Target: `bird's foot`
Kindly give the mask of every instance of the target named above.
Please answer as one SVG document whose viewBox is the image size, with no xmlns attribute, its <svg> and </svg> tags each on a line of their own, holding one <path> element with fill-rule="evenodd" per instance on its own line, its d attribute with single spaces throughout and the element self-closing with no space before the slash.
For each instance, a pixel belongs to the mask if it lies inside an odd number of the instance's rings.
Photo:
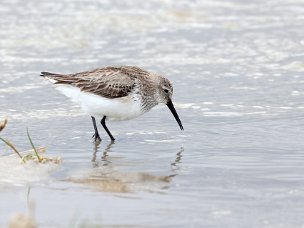
<svg viewBox="0 0 304 228">
<path fill-rule="evenodd" d="M 94 139 L 95 143 L 100 143 L 101 141 L 101 139 L 98 133 L 94 133 L 92 137 Z"/>
</svg>

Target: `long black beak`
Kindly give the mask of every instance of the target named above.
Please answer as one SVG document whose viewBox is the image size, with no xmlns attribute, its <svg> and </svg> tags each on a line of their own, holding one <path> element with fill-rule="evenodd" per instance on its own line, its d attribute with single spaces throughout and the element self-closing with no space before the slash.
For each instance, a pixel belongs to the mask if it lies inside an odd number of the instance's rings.
<svg viewBox="0 0 304 228">
<path fill-rule="evenodd" d="M 181 130 L 185 130 L 184 129 L 182 125 L 181 120 L 180 120 L 178 115 L 171 100 L 170 99 L 167 103 L 168 108 L 169 108 L 176 120 L 179 125 Z"/>
</svg>

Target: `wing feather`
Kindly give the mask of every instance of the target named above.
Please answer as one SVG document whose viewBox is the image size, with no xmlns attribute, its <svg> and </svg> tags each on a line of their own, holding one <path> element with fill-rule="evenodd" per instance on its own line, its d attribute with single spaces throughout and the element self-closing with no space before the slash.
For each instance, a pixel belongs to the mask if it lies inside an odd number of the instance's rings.
<svg viewBox="0 0 304 228">
<path fill-rule="evenodd" d="M 103 97 L 110 98 L 117 98 L 127 96 L 132 90 L 136 85 L 136 78 L 143 76 L 148 76 L 149 73 L 137 67 L 129 66 L 124 66 L 122 67 L 109 67 L 96 69 L 92 71 L 89 71 L 73 74 L 64 75 L 60 74 L 55 74 L 47 72 L 42 72 L 41 76 L 54 80 L 56 84 L 65 84 L 74 86 L 80 88 L 82 91 L 92 93 Z"/>
</svg>

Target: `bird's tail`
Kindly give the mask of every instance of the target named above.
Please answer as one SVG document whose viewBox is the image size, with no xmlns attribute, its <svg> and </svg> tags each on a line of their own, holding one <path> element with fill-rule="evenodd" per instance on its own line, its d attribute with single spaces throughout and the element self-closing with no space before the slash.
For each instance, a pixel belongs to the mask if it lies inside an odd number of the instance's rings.
<svg viewBox="0 0 304 228">
<path fill-rule="evenodd" d="M 49 80 L 50 82 L 55 83 L 57 82 L 57 78 L 61 76 L 61 74 L 52 73 L 48 72 L 41 72 L 40 76 L 41 76 Z"/>
<path fill-rule="evenodd" d="M 49 72 L 41 72 L 40 76 L 45 77 L 53 77 L 60 76 L 60 74 L 53 73 Z"/>
</svg>

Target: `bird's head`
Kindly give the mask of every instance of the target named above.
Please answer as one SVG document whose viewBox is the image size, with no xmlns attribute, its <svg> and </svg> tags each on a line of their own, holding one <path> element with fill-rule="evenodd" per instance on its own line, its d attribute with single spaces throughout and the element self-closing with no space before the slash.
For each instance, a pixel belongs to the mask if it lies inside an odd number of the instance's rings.
<svg viewBox="0 0 304 228">
<path fill-rule="evenodd" d="M 172 84 L 171 83 L 168 79 L 161 77 L 158 89 L 158 99 L 157 97 L 158 103 L 162 103 L 166 104 L 175 118 L 180 127 L 181 130 L 183 130 L 183 127 L 178 115 L 176 111 L 172 102 L 173 88 Z"/>
<path fill-rule="evenodd" d="M 167 104 L 170 99 L 171 101 L 173 93 L 173 88 L 171 83 L 168 79 L 164 78 L 161 78 L 160 83 L 158 89 L 158 103 L 160 103 Z"/>
</svg>

